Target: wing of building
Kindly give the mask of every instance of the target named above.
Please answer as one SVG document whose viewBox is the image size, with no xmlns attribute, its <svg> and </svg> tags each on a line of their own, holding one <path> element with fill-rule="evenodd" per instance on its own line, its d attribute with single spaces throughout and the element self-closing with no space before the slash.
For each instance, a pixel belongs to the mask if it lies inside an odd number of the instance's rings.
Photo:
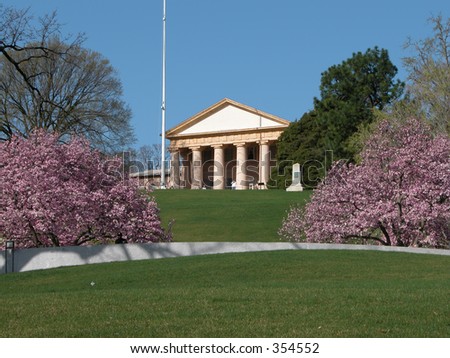
<svg viewBox="0 0 450 358">
<path fill-rule="evenodd" d="M 276 142 L 281 134 L 290 122 L 286 120 L 229 99 L 225 98 L 166 132 L 166 138 L 170 140 L 171 165 L 170 186 L 177 188 L 189 188 L 194 189 L 205 188 L 222 189 L 234 187 L 238 189 L 265 188 L 269 179 L 271 165 L 274 165 Z"/>
</svg>

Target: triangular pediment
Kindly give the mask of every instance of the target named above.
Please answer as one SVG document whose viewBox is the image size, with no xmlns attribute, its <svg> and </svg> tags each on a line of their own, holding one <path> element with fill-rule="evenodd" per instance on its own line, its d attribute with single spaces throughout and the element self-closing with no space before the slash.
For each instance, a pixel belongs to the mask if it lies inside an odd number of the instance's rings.
<svg viewBox="0 0 450 358">
<path fill-rule="evenodd" d="M 289 125 L 289 121 L 256 109 L 228 99 L 223 100 L 188 119 L 166 132 L 166 138 L 172 138 L 182 136 L 194 136 L 209 133 L 232 133 L 253 130 L 262 130 L 270 128 L 284 128 Z"/>
</svg>

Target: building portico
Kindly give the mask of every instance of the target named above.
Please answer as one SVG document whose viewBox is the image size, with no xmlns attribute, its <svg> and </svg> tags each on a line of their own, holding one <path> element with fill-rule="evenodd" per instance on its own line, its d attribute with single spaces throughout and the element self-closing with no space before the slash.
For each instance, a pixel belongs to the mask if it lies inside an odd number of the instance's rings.
<svg viewBox="0 0 450 358">
<path fill-rule="evenodd" d="M 225 99 L 183 122 L 166 133 L 166 137 L 170 140 L 171 166 L 171 187 L 197 189 L 203 188 L 222 189 L 231 187 L 232 182 L 236 182 L 236 189 L 247 189 L 256 187 L 265 188 L 270 177 L 270 168 L 274 163 L 276 143 L 283 130 L 289 125 L 288 121 L 228 99 Z"/>
</svg>

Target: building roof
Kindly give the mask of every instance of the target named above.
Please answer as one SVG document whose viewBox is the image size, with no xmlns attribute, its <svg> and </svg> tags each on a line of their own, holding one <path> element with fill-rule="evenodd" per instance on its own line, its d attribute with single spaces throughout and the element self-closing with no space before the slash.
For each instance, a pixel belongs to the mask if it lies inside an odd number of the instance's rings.
<svg viewBox="0 0 450 358">
<path fill-rule="evenodd" d="M 190 136 L 196 136 L 208 133 L 218 133 L 222 132 L 226 133 L 261 130 L 266 130 L 272 128 L 284 128 L 288 126 L 290 122 L 277 116 L 268 113 L 232 100 L 225 97 L 224 99 L 189 118 L 166 132 L 166 137 L 169 139 Z"/>
</svg>

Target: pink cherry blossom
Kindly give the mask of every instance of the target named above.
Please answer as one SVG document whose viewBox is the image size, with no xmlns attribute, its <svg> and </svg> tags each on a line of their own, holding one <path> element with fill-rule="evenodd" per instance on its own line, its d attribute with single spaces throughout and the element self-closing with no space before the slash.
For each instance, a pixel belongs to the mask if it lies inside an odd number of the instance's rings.
<svg viewBox="0 0 450 358">
<path fill-rule="evenodd" d="M 131 242 L 152 242 L 170 239 L 161 227 L 158 208 L 154 200 L 138 192 L 136 183 L 124 180 L 119 175 L 120 161 L 116 159 L 104 160 L 99 152 L 91 149 L 87 140 L 74 138 L 64 144 L 58 143 L 58 136 L 41 131 L 36 131 L 27 138 L 13 137 L 11 141 L 0 143 L 0 240 L 14 240 L 18 248 L 49 246 L 63 246 L 113 242 L 117 240 Z"/>
<path fill-rule="evenodd" d="M 324 242 L 332 243 L 365 242 L 399 246 L 449 247 L 450 241 L 450 139 L 445 136 L 433 136 L 426 124 L 419 120 L 412 118 L 405 122 L 383 121 L 363 149 L 361 164 L 357 165 L 341 162 L 335 163 L 324 182 L 315 190 L 310 201 L 304 208 L 292 207 L 279 230 L 281 238 L 293 241 Z"/>
</svg>

